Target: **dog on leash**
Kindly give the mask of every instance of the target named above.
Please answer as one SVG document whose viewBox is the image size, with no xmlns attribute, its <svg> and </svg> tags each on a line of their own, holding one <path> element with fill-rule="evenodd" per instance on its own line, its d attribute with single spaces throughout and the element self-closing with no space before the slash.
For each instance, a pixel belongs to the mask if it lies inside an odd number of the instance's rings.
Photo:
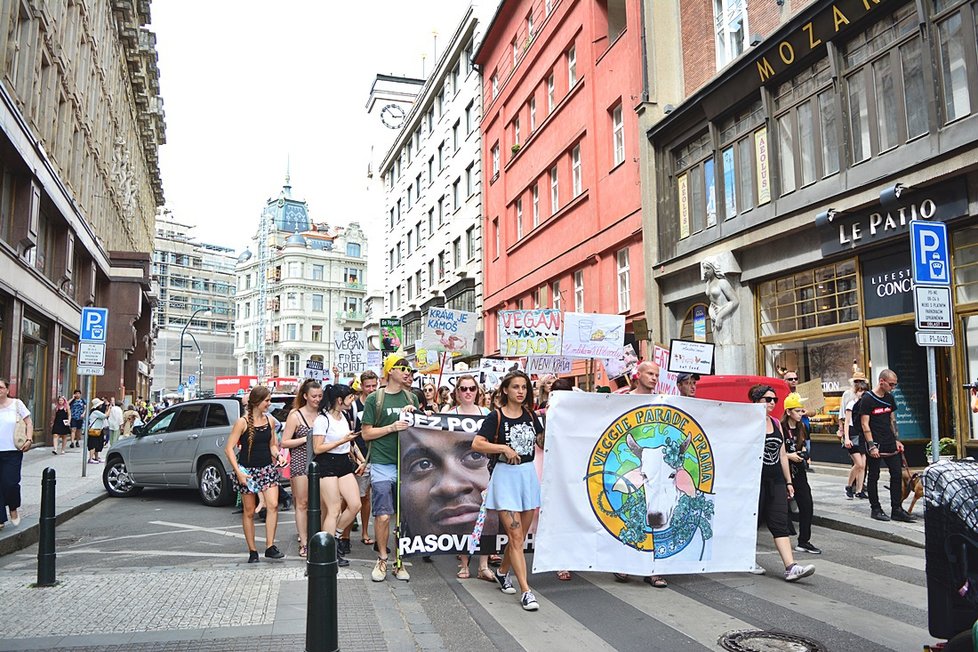
<svg viewBox="0 0 978 652">
<path fill-rule="evenodd" d="M 908 467 L 904 466 L 902 470 L 902 498 L 904 502 L 909 495 L 913 494 L 913 498 L 907 512 L 911 514 L 915 504 L 924 495 L 924 487 L 921 472 L 912 473 Z"/>
</svg>

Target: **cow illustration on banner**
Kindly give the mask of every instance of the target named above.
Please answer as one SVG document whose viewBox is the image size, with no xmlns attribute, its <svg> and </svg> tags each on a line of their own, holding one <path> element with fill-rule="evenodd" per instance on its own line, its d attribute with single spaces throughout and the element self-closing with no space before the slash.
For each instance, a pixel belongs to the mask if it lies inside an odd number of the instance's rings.
<svg viewBox="0 0 978 652">
<path fill-rule="evenodd" d="M 533 572 L 552 570 L 594 570 L 640 574 L 663 574 L 746 571 L 754 564 L 763 426 L 763 407 L 657 395 L 617 395 L 556 392 L 548 409 L 546 454 L 542 487 L 542 504 Z"/>
</svg>

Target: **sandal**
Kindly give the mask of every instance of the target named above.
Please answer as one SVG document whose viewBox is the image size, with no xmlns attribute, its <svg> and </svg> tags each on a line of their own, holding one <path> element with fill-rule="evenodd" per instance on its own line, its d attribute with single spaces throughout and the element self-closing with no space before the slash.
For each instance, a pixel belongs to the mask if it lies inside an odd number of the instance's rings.
<svg viewBox="0 0 978 652">
<path fill-rule="evenodd" d="M 664 577 L 658 576 L 651 576 L 649 577 L 645 577 L 643 581 L 648 584 L 656 588 L 667 588 L 668 584 Z"/>
<path fill-rule="evenodd" d="M 375 541 L 374 540 L 370 538 L 365 536 L 361 540 L 364 545 L 370 546 L 374 545 Z"/>
<path fill-rule="evenodd" d="M 304 558 L 307 556 L 308 547 L 305 545 L 300 545 L 298 555 L 299 553 L 299 557 Z"/>
<path fill-rule="evenodd" d="M 467 579 L 470 577 L 469 570 L 467 566 L 460 566 L 457 575 L 457 579 Z"/>
<path fill-rule="evenodd" d="M 558 571 L 556 574 L 558 580 L 563 581 L 567 581 L 571 580 L 571 572 L 566 570 L 562 571 Z"/>
<path fill-rule="evenodd" d="M 493 555 L 489 555 L 488 562 L 490 566 L 500 566 L 502 562 L 502 556 L 494 554 Z"/>
<path fill-rule="evenodd" d="M 496 582 L 494 574 L 492 570 L 488 568 L 483 568 L 478 570 L 477 579 L 483 580 L 489 582 Z"/>
</svg>

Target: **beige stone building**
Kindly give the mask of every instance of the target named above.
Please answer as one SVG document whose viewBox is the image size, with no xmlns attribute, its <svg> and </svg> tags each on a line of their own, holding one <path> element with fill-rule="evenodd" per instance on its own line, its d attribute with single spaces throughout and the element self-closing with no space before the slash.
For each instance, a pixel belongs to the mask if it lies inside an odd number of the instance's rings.
<svg viewBox="0 0 978 652">
<path fill-rule="evenodd" d="M 163 202 L 157 150 L 165 141 L 154 35 L 145 28 L 149 21 L 149 0 L 104 0 L 43 2 L 39 0 L 10 0 L 0 3 L 0 270 L 0 377 L 9 378 L 12 392 L 29 406 L 39 429 L 47 433 L 51 405 L 59 394 L 69 394 L 80 383 L 76 373 L 80 311 L 83 306 L 108 307 L 110 314 L 104 376 L 97 377 L 97 394 L 133 398 L 149 396 L 153 305 L 150 263 L 156 210 Z"/>
</svg>

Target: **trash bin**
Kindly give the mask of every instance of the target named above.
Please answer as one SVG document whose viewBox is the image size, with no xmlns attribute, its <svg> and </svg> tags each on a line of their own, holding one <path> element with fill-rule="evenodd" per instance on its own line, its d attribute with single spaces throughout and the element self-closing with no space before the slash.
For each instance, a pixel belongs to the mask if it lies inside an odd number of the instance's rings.
<svg viewBox="0 0 978 652">
<path fill-rule="evenodd" d="M 925 551 L 928 605 L 928 626 L 931 636 L 948 639 L 970 628 L 978 618 L 978 463 L 971 461 L 942 461 L 928 467 L 924 473 L 925 493 Z"/>
</svg>

